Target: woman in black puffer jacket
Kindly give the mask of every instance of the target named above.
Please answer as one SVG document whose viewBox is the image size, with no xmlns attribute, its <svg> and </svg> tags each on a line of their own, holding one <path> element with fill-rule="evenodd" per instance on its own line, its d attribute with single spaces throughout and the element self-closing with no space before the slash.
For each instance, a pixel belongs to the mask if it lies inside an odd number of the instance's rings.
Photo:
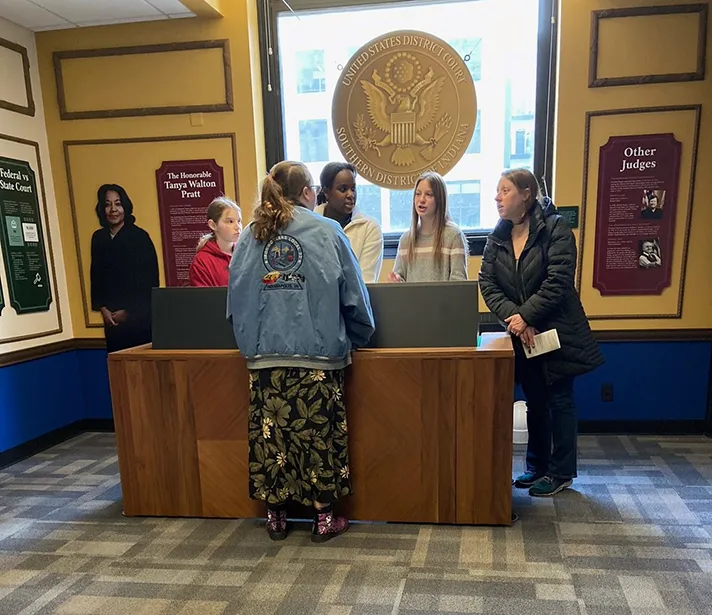
<svg viewBox="0 0 712 615">
<path fill-rule="evenodd" d="M 577 417 L 573 394 L 573 377 L 592 371 L 603 363 L 604 359 L 593 336 L 574 285 L 576 246 L 572 231 L 549 198 L 542 198 L 536 177 L 526 169 L 515 169 L 501 174 L 496 199 L 500 221 L 486 243 L 479 278 L 480 287 L 487 306 L 506 325 L 513 338 L 515 353 L 515 373 L 528 401 L 527 423 L 528 427 L 527 471 L 516 479 L 515 486 L 528 489 L 532 496 L 549 496 L 569 487 L 577 475 L 576 456 Z M 531 346 L 533 335 L 552 329 L 557 331 L 562 349 L 530 359 L 525 358 L 523 345 Z"/>
</svg>

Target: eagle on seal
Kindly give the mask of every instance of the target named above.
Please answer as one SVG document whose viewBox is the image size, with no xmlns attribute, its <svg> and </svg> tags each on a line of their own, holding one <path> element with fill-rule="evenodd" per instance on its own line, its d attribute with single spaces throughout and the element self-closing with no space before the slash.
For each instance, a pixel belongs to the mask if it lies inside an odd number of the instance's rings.
<svg viewBox="0 0 712 615">
<path fill-rule="evenodd" d="M 420 154 L 428 160 L 432 158 L 432 151 L 438 140 L 437 129 L 434 136 L 426 140 L 422 134 L 433 122 L 440 104 L 440 97 L 446 78 L 442 76 L 436 78 L 431 67 L 424 78 L 416 83 L 412 88 L 397 92 L 389 84 L 384 82 L 375 69 L 372 74 L 373 82 L 366 80 L 360 82 L 367 99 L 367 107 L 369 116 L 374 125 L 381 131 L 387 133 L 381 141 L 373 143 L 378 147 L 396 145 L 390 160 L 399 167 L 408 166 L 416 162 L 412 146 L 427 146 Z"/>
</svg>

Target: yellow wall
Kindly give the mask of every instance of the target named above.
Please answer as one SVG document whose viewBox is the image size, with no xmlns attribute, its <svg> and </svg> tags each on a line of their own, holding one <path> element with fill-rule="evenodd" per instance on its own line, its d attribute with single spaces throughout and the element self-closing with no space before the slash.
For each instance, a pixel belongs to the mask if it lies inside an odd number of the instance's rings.
<svg viewBox="0 0 712 615">
<path fill-rule="evenodd" d="M 198 16 L 211 17 L 216 17 L 224 14 L 222 5 L 227 3 L 231 0 L 181 0 L 184 5 L 186 6 Z"/>
<path fill-rule="evenodd" d="M 584 242 L 579 248 L 583 253 L 581 295 L 589 317 L 598 315 L 675 312 L 680 281 L 681 255 L 684 242 L 684 217 L 687 201 L 694 122 L 691 111 L 593 118 L 591 128 L 590 159 Z M 588 71 L 591 11 L 611 8 L 679 4 L 686 2 L 662 0 L 579 0 L 562 2 L 555 157 L 554 198 L 559 205 L 580 204 L 582 200 L 585 116 L 587 111 L 702 104 L 702 112 L 697 169 L 682 315 L 682 319 L 659 319 L 593 320 L 592 327 L 600 329 L 712 328 L 712 277 L 709 266 L 712 241 L 712 197 L 702 182 L 706 170 L 712 168 L 712 81 L 709 68 L 712 64 L 712 42 L 707 31 L 707 77 L 705 81 L 594 88 L 588 88 Z M 673 268 L 673 285 L 658 297 L 603 297 L 592 287 L 598 167 L 598 148 L 614 135 L 663 133 L 673 132 L 682 145 L 681 175 Z M 601 26 L 599 50 L 599 76 L 610 77 L 657 73 L 694 71 L 697 31 L 695 18 L 690 15 L 607 19 Z"/>
<path fill-rule="evenodd" d="M 35 116 L 23 114 L 14 110 L 0 109 L 0 156 L 27 161 L 36 174 L 38 197 L 41 213 L 52 299 L 49 311 L 18 315 L 10 304 L 9 287 L 2 256 L 0 252 L 0 276 L 5 304 L 0 321 L 0 354 L 73 338 L 70 309 L 66 287 L 64 259 L 57 221 L 52 169 L 47 144 L 41 88 L 33 33 L 0 18 L 0 37 L 26 49 L 30 64 L 29 73 L 32 95 L 35 105 Z M 0 99 L 22 107 L 29 107 L 21 53 L 0 46 Z"/>
<path fill-rule="evenodd" d="M 216 158 L 225 171 L 225 190 L 231 196 L 235 193 L 231 147 L 225 139 L 139 144 L 70 144 L 65 158 L 64 142 L 226 134 L 236 134 L 239 201 L 249 217 L 259 178 L 265 173 L 256 7 L 253 2 L 216 2 L 207 2 L 219 8 L 225 18 L 211 19 L 187 19 L 38 33 L 37 44 L 51 160 L 53 166 L 62 243 L 64 250 L 75 337 L 103 337 L 98 316 L 87 311 L 84 297 L 88 296 L 89 239 L 97 224 L 93 211 L 98 185 L 110 182 L 124 184 L 134 203 L 137 223 L 151 234 L 161 259 L 161 248 L 155 173 L 161 161 L 203 157 Z M 235 111 L 231 112 L 98 119 L 60 120 L 52 53 L 58 51 L 228 39 Z M 159 106 L 210 103 L 224 95 L 224 75 L 219 51 L 211 50 L 62 61 L 68 111 L 129 107 L 155 105 Z M 108 83 L 100 68 L 106 65 L 131 69 L 127 75 L 115 74 L 115 86 Z M 75 216 L 71 210 L 69 176 L 75 201 Z M 78 246 L 75 240 L 75 223 L 79 234 Z M 107 93 L 113 86 L 119 91 Z M 67 157 L 72 167 L 67 171 Z"/>
<path fill-rule="evenodd" d="M 77 336 L 101 336 L 101 329 L 86 327 L 76 244 L 62 141 L 227 133 L 237 134 L 239 200 L 248 215 L 263 171 L 264 153 L 256 8 L 254 1 L 220 2 L 223 19 L 193 19 L 41 33 L 37 38 L 50 147 L 72 307 L 72 317 Z M 52 51 L 225 38 L 230 42 L 235 111 L 194 116 L 183 115 L 134 118 L 60 121 L 52 62 Z M 712 164 L 712 126 L 709 103 L 712 98 L 712 81 L 598 88 L 588 89 L 589 40 L 591 11 L 595 9 L 670 4 L 670 0 L 566 0 L 561 7 L 555 173 L 553 188 L 555 201 L 563 206 L 582 203 L 585 113 L 592 110 L 701 103 L 708 103 L 703 113 L 698 160 L 698 186 L 703 170 Z M 669 310 L 676 302 L 684 224 L 678 218 L 673 287 L 658 298 L 603 298 L 592 287 L 597 149 L 610 135 L 673 131 L 683 143 L 683 181 L 690 165 L 691 130 L 688 115 L 662 114 L 623 118 L 597 118 L 592 125 L 589 195 L 584 221 L 587 229 L 582 248 L 582 297 L 590 315 Z M 137 209 L 138 222 L 150 231 L 160 252 L 155 184 L 152 179 L 157 160 L 190 157 L 191 149 L 186 143 L 151 145 L 152 153 L 142 157 L 117 145 L 98 146 L 96 159 L 83 153 L 84 161 L 74 160 L 76 148 L 70 147 L 78 219 L 81 227 L 80 248 L 85 271 L 88 266 L 85 234 L 93 222 L 90 211 L 94 204 L 91 187 L 108 180 L 127 184 Z M 618 20 L 601 29 L 600 70 L 606 76 L 685 70 L 695 55 L 689 33 L 695 28 L 689 16 Z M 712 241 L 712 210 L 708 190 L 699 190 L 695 194 L 682 319 L 674 320 L 594 320 L 593 327 L 603 329 L 712 328 L 712 278 L 707 271 Z M 152 89 L 156 69 L 175 76 L 176 57 L 152 58 L 152 68 L 138 66 L 131 79 L 121 78 L 121 107 L 133 100 L 201 100 L 191 88 L 197 82 L 189 70 L 173 88 L 165 85 L 157 92 Z M 96 73 L 81 86 L 74 85 L 71 102 L 76 107 L 106 104 L 107 96 L 91 90 L 102 81 Z M 216 82 L 222 78 L 218 65 L 211 58 L 202 69 Z M 469 259 L 470 278 L 476 277 L 480 258 Z M 655 53 L 642 53 L 635 45 L 650 45 L 657 41 Z M 678 209 L 685 216 L 685 185 L 681 188 Z M 392 268 L 392 261 L 384 261 L 382 280 Z M 483 207 L 493 205 L 489 195 L 483 195 Z M 708 67 L 712 65 L 712 44 L 708 44 Z M 228 164 L 221 162 L 226 169 L 226 186 L 229 191 Z M 219 96 L 219 88 L 207 94 L 212 98 Z M 216 147 L 216 157 L 228 157 Z M 105 174 L 97 178 L 103 166 Z"/>
</svg>

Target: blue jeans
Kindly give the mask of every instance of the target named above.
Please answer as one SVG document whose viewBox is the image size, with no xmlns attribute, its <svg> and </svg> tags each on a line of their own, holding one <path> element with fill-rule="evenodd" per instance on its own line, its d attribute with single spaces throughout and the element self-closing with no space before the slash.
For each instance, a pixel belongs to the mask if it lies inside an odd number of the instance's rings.
<svg viewBox="0 0 712 615">
<path fill-rule="evenodd" d="M 522 389 L 527 399 L 527 414 L 528 444 L 526 458 L 527 471 L 560 479 L 567 480 L 577 477 L 577 414 L 573 394 L 573 378 L 566 378 L 547 386 L 543 373 L 532 365 L 528 368 L 524 368 L 520 378 Z"/>
</svg>

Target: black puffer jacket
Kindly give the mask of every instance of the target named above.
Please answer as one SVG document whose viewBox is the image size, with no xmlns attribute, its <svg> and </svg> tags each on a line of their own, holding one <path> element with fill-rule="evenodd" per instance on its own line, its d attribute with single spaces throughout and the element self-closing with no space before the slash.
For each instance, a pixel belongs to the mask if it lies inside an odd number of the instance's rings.
<svg viewBox="0 0 712 615">
<path fill-rule="evenodd" d="M 545 198 L 533 208 L 528 238 L 517 265 L 511 239 L 512 223 L 507 221 L 500 221 L 486 242 L 479 279 L 480 288 L 488 308 L 502 321 L 517 313 L 530 325 L 542 332 L 552 329 L 557 330 L 561 346 L 560 350 L 532 359 L 525 359 L 519 338 L 513 338 L 519 371 L 527 365 L 542 362 L 548 383 L 554 382 L 564 377 L 580 375 L 591 371 L 603 364 L 604 358 L 594 338 L 574 284 L 576 261 L 576 248 L 574 236 L 568 224 L 557 212 L 552 200 Z"/>
</svg>

